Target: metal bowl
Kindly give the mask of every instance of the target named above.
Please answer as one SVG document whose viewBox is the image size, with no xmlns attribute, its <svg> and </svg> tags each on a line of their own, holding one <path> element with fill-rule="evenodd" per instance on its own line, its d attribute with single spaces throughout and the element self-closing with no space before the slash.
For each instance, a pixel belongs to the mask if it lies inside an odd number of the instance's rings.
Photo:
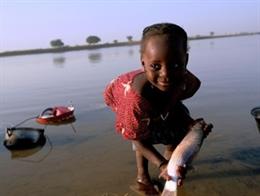
<svg viewBox="0 0 260 196">
<path fill-rule="evenodd" d="M 34 148 L 38 146 L 42 146 L 45 144 L 46 140 L 45 136 L 44 135 L 44 129 L 33 128 L 29 127 L 12 127 L 10 128 L 6 128 L 5 138 L 4 143 L 3 143 L 5 147 L 11 150 L 26 149 Z"/>
<path fill-rule="evenodd" d="M 256 107 L 251 110 L 251 115 L 255 118 L 256 124 L 259 132 L 260 134 L 260 106 L 259 106 L 257 107 Z"/>
<path fill-rule="evenodd" d="M 251 110 L 251 115 L 256 119 L 260 119 L 260 106 L 256 107 Z"/>
</svg>

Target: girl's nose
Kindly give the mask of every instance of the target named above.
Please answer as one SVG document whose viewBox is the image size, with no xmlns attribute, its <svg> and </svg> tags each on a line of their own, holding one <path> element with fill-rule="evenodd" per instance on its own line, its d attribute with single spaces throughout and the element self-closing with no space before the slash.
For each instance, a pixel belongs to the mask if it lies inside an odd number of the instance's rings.
<svg viewBox="0 0 260 196">
<path fill-rule="evenodd" d="M 162 66 L 160 72 L 160 76 L 163 77 L 168 78 L 169 76 L 169 68 L 166 66 Z"/>
</svg>

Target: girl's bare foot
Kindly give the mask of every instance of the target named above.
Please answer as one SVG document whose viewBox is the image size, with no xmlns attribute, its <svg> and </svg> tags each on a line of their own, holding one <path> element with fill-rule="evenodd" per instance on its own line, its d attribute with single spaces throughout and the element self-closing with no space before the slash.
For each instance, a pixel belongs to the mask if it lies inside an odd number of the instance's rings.
<svg viewBox="0 0 260 196">
<path fill-rule="evenodd" d="M 160 194 L 157 187 L 157 190 L 156 188 L 152 182 L 150 178 L 149 176 L 149 178 L 145 177 L 142 178 L 138 177 L 135 184 L 130 186 L 130 187 L 132 190 L 140 195 L 147 196 L 159 196 Z"/>
</svg>

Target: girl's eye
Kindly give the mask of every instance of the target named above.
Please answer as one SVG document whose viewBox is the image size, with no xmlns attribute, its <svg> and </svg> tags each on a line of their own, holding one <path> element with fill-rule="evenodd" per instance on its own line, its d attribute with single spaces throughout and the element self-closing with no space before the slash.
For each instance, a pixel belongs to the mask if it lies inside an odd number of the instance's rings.
<svg viewBox="0 0 260 196">
<path fill-rule="evenodd" d="M 177 64 L 173 64 L 173 68 L 178 68 L 180 66 Z"/>
<path fill-rule="evenodd" d="M 151 64 L 151 68 L 154 70 L 159 70 L 161 66 L 160 64 Z"/>
<path fill-rule="evenodd" d="M 184 67 L 184 66 L 176 63 L 174 64 L 173 64 L 172 68 L 175 69 L 179 69 Z"/>
</svg>

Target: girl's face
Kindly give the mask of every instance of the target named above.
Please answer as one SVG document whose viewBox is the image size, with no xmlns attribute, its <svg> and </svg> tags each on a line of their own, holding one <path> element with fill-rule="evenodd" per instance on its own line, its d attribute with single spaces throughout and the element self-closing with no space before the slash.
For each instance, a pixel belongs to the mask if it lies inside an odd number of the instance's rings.
<svg viewBox="0 0 260 196">
<path fill-rule="evenodd" d="M 148 81 L 155 87 L 164 92 L 168 91 L 172 89 L 181 82 L 186 71 L 186 67 L 188 60 L 188 55 L 184 49 L 181 41 L 177 41 L 174 43 L 169 44 L 167 40 L 164 36 L 153 36 L 147 39 L 145 42 L 143 53 L 141 55 L 141 60 L 144 67 L 145 73 Z"/>
</svg>

